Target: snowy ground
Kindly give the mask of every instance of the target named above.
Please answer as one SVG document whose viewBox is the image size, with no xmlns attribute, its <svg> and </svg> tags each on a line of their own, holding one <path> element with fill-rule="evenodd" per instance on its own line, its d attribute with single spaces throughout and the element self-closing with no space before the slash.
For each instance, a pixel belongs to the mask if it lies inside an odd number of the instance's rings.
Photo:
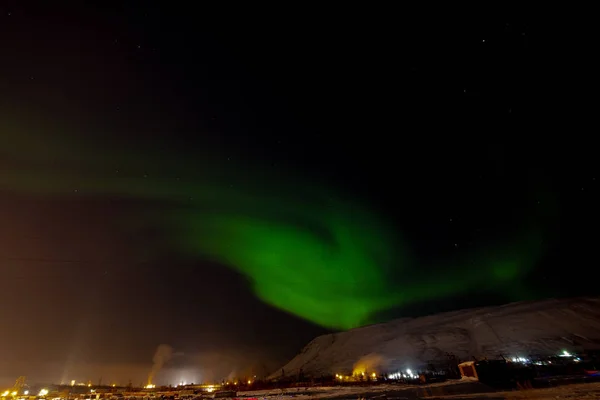
<svg viewBox="0 0 600 400">
<path fill-rule="evenodd" d="M 426 389 L 441 389 L 451 385 L 464 384 L 464 381 L 457 381 L 421 386 L 380 385 L 369 387 L 323 387 L 299 388 L 280 390 L 238 392 L 237 399 L 266 399 L 270 400 L 283 399 L 311 400 L 324 399 L 345 399 L 360 400 L 365 399 L 394 400 L 415 400 L 419 399 L 438 400 L 477 400 L 516 400 L 520 399 L 537 400 L 590 400 L 594 399 L 600 400 L 600 383 L 573 384 L 553 388 L 503 392 L 485 393 L 465 395 L 445 396 L 429 396 Z"/>
<path fill-rule="evenodd" d="M 413 391 L 423 389 L 422 385 L 385 385 L 342 387 L 344 386 L 330 387 L 307 387 L 258 391 L 238 392 L 238 398 L 270 399 L 268 400 L 283 399 L 313 400 L 318 399 L 348 398 L 358 399 L 361 394 L 367 393 L 374 395 L 402 391 Z M 467 383 L 473 380 L 467 379 L 438 383 L 427 385 L 428 388 L 436 388 Z"/>
<path fill-rule="evenodd" d="M 496 399 L 515 400 L 521 399 L 534 400 L 587 400 L 600 399 L 600 383 L 586 383 L 582 384 L 574 384 L 551 388 L 506 392 L 500 392 L 485 394 L 481 394 L 450 396 L 422 397 L 423 399 L 434 400 L 468 400 L 473 400 L 477 399 L 486 400 Z"/>
<path fill-rule="evenodd" d="M 384 392 L 392 390 L 397 390 L 399 386 L 385 385 L 377 385 L 379 386 L 367 387 L 320 387 L 300 388 L 278 389 L 274 390 L 258 391 L 238 392 L 238 397 L 265 399 L 281 399 L 292 398 L 301 400 L 318 399 L 323 399 L 361 393 L 366 391 L 373 392 Z"/>
</svg>

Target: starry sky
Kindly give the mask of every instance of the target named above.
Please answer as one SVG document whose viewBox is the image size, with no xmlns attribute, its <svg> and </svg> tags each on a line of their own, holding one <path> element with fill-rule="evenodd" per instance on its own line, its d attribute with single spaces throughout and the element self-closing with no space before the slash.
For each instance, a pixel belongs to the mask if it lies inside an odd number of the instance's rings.
<svg viewBox="0 0 600 400">
<path fill-rule="evenodd" d="M 314 336 L 396 318 L 529 299 L 598 294 L 591 278 L 596 262 L 598 179 L 587 113 L 591 107 L 583 102 L 584 69 L 569 38 L 526 20 L 457 22 L 399 19 L 385 10 L 241 9 L 231 10 L 171 8 L 166 4 L 122 2 L 63 6 L 15 3 L 0 7 L 0 241 L 1 317 L 7 328 L 0 331 L 0 383 L 11 383 L 21 374 L 40 381 L 144 382 L 151 368 L 154 351 L 162 343 L 173 347 L 173 355 L 156 377 L 157 383 L 197 382 L 237 375 L 264 375 L 278 368 Z"/>
</svg>

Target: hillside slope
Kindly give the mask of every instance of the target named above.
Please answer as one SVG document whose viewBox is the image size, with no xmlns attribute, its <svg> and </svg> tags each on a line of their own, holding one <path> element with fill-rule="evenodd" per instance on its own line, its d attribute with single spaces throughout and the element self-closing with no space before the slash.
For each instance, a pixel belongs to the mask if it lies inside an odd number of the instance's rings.
<svg viewBox="0 0 600 400">
<path fill-rule="evenodd" d="M 525 357 L 529 354 L 555 354 L 563 350 L 574 351 L 583 348 L 600 348 L 600 298 L 577 298 L 562 300 L 549 300 L 513 303 L 502 306 L 463 310 L 416 318 L 400 319 L 338 333 L 320 336 L 311 341 L 301 352 L 283 367 L 286 375 L 295 375 L 302 369 L 305 375 L 314 376 L 340 373 L 347 374 L 359 365 L 371 371 L 385 371 L 417 368 L 431 360 L 446 359 L 445 353 L 452 353 L 461 359 L 469 359 L 473 356 L 494 358 L 503 355 L 507 357 Z M 271 378 L 280 377 L 281 369 L 272 374 Z"/>
</svg>

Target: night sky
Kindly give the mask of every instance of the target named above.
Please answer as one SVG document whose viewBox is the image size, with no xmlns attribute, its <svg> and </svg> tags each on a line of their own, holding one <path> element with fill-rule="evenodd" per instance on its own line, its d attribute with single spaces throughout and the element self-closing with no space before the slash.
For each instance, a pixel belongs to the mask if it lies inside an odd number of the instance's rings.
<svg viewBox="0 0 600 400">
<path fill-rule="evenodd" d="M 433 21 L 397 15 L 393 10 L 281 8 L 223 10 L 106 2 L 84 6 L 28 6 L 17 2 L 0 7 L 0 312 L 0 383 L 9 384 L 22 374 L 37 381 L 145 382 L 155 350 L 161 343 L 174 347 L 173 356 L 156 378 L 157 383 L 197 382 L 244 374 L 263 375 L 277 369 L 316 335 L 406 316 L 417 316 L 453 309 L 556 296 L 597 295 L 598 166 L 589 106 L 584 104 L 585 68 L 568 36 L 524 20 Z"/>
</svg>

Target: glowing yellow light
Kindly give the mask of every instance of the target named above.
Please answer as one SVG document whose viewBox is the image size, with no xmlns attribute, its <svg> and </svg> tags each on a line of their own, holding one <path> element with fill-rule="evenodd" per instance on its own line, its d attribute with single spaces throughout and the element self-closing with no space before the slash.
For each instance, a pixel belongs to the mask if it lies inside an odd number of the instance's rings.
<svg viewBox="0 0 600 400">
<path fill-rule="evenodd" d="M 376 377 L 376 373 L 374 371 L 372 374 L 373 379 L 374 378 Z"/>
<path fill-rule="evenodd" d="M 91 387 L 91 383 L 87 383 L 89 384 L 86 386 Z"/>
<path fill-rule="evenodd" d="M 39 393 L 39 396 L 45 396 L 49 393 L 48 389 L 41 389 Z"/>
<path fill-rule="evenodd" d="M 2 397 L 5 397 L 9 395 L 9 391 L 8 390 L 2 393 Z"/>
<path fill-rule="evenodd" d="M 116 387 L 116 384 L 113 384 L 110 386 L 115 387 Z"/>
<path fill-rule="evenodd" d="M 209 386 L 208 386 L 206 390 L 208 391 L 206 392 L 210 392 L 209 393 L 214 391 L 214 387 L 211 385 Z"/>
<path fill-rule="evenodd" d="M 16 396 L 17 395 L 17 391 L 13 391 L 11 394 L 12 396 Z"/>
</svg>

